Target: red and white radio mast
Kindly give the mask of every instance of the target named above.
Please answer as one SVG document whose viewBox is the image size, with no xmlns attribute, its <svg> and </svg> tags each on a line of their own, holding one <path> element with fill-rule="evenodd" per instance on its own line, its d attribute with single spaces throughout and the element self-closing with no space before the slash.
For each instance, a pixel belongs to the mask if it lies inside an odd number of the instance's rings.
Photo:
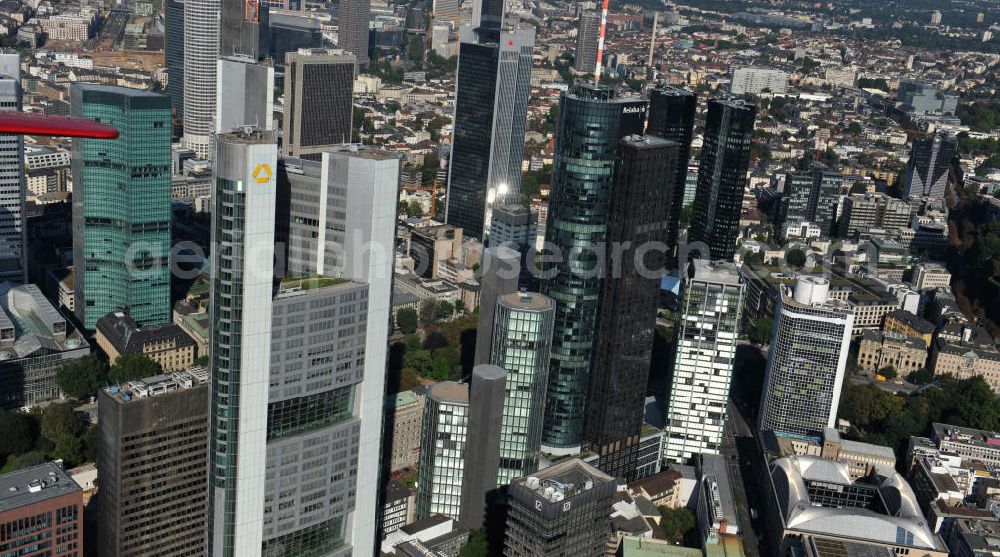
<svg viewBox="0 0 1000 557">
<path fill-rule="evenodd" d="M 609 0 L 602 0 L 602 10 L 599 31 L 597 56 L 594 77 L 595 75 L 595 84 L 599 84 L 601 75 L 603 58 L 604 45 L 609 4 Z"/>
</svg>

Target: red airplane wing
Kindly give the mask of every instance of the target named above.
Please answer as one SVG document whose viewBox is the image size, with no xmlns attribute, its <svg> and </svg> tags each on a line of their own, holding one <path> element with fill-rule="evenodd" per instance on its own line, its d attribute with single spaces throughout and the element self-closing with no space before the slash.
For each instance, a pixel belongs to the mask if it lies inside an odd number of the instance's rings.
<svg viewBox="0 0 1000 557">
<path fill-rule="evenodd" d="M 83 118 L 8 111 L 0 111 L 0 133 L 28 135 L 93 138 L 98 139 L 116 139 L 119 135 L 118 130 L 113 127 Z"/>
</svg>

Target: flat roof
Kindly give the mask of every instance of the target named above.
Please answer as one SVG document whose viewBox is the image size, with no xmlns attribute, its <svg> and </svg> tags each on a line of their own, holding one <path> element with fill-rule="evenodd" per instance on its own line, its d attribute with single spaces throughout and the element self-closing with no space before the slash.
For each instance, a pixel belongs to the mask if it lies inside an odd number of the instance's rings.
<svg viewBox="0 0 1000 557">
<path fill-rule="evenodd" d="M 82 491 L 79 485 L 56 463 L 50 462 L 44 464 L 0 475 L 0 512 L 5 512 L 41 502 L 50 499 Z"/>
<path fill-rule="evenodd" d="M 427 396 L 443 402 L 455 404 L 468 404 L 469 400 L 469 388 L 467 384 L 449 381 L 434 384 L 428 387 Z"/>
<path fill-rule="evenodd" d="M 500 298 L 501 302 L 505 305 L 515 309 L 528 310 L 541 310 L 553 307 L 554 303 L 552 299 L 539 293 L 529 292 L 520 292 L 503 295 Z"/>
</svg>

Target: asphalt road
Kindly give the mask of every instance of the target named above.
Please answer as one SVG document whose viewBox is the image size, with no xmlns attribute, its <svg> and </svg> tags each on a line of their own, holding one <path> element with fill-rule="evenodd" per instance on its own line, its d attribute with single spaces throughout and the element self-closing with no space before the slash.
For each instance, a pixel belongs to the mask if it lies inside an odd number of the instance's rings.
<svg viewBox="0 0 1000 557">
<path fill-rule="evenodd" d="M 757 535 L 754 530 L 750 514 L 751 500 L 748 495 L 744 478 L 744 468 L 748 469 L 749 455 L 741 448 L 747 446 L 753 447 L 752 431 L 734 403 L 730 400 L 728 404 L 729 419 L 727 419 L 721 453 L 729 466 L 730 478 L 734 493 L 740 532 L 747 557 L 760 557 L 760 549 Z"/>
</svg>

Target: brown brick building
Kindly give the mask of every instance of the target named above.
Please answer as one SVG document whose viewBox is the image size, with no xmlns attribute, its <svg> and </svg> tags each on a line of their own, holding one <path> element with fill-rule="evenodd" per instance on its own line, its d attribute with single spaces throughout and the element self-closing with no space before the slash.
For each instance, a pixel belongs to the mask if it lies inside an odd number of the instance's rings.
<svg viewBox="0 0 1000 557">
<path fill-rule="evenodd" d="M 0 552 L 4 555 L 46 555 L 54 557 L 83 557 L 83 491 L 58 464 L 48 463 L 41 465 L 8 473 L 0 476 Z"/>
</svg>

